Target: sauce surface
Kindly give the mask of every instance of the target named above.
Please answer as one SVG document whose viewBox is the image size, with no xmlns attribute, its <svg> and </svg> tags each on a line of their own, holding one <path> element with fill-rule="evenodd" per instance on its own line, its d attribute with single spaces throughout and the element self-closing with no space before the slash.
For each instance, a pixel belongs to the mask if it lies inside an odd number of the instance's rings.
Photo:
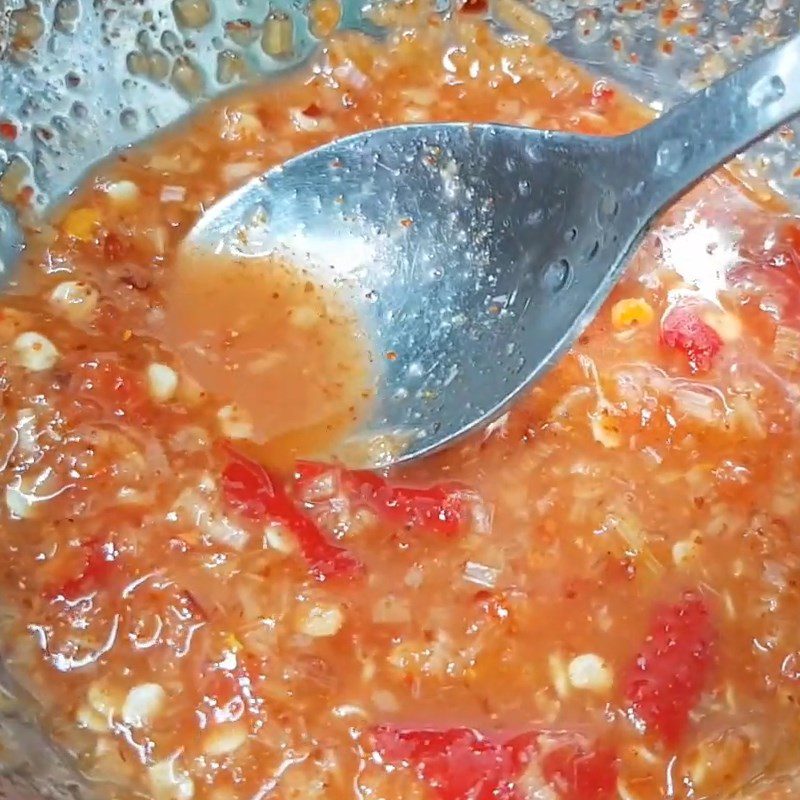
<svg viewBox="0 0 800 800">
<path fill-rule="evenodd" d="M 321 287 L 311 273 L 281 259 L 237 259 L 206 254 L 187 253 L 180 257 L 166 291 L 164 311 L 165 339 L 183 362 L 187 371 L 206 392 L 231 399 L 244 424 L 253 426 L 244 438 L 264 443 L 273 461 L 294 457 L 335 443 L 360 419 L 368 414 L 368 403 L 374 381 L 367 349 L 368 334 L 332 290 Z"/>
<path fill-rule="evenodd" d="M 395 475 L 373 474 L 320 459 L 369 401 L 370 351 L 338 299 L 279 263 L 255 266 L 180 259 L 180 244 L 204 208 L 271 164 L 338 136 L 381 125 L 464 118 L 601 134 L 635 129 L 648 115 L 602 81 L 593 81 L 532 37 L 499 39 L 471 4 L 447 22 L 409 6 L 396 33 L 381 45 L 349 33 L 332 39 L 313 70 L 212 103 L 179 129 L 100 166 L 50 224 L 30 239 L 20 291 L 5 296 L 0 310 L 2 505 L 2 646 L 16 675 L 42 703 L 55 734 L 114 795 L 170 800 L 264 798 L 287 800 L 580 800 L 791 796 L 798 737 L 800 515 L 800 226 L 791 218 L 755 203 L 726 175 L 713 176 L 664 216 L 591 326 L 557 367 L 506 416 L 477 438 Z"/>
</svg>

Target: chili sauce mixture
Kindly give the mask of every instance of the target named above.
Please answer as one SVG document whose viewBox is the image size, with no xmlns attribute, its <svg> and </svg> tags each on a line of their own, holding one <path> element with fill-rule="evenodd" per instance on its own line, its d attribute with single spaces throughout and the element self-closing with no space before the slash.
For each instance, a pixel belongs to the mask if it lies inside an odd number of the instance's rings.
<svg viewBox="0 0 800 800">
<path fill-rule="evenodd" d="M 562 362 L 507 415 L 479 436 L 425 462 L 389 475 L 350 469 L 323 456 L 368 406 L 375 364 L 356 323 L 335 295 L 284 262 L 251 265 L 178 258 L 181 240 L 208 205 L 275 163 L 338 136 L 394 123 L 470 119 L 610 135 L 638 127 L 647 115 L 602 81 L 593 81 L 531 36 L 498 37 L 471 5 L 447 21 L 419 10 L 382 45 L 350 33 L 330 40 L 314 69 L 210 103 L 181 128 L 100 165 L 51 221 L 32 232 L 18 291 L 4 295 L 0 312 L 3 600 L 2 646 L 16 675 L 43 705 L 54 734 L 112 794 L 170 800 L 262 798 L 354 800 L 581 800 L 779 796 L 769 788 L 797 764 L 800 620 L 800 491 L 800 229 L 791 218 L 753 200 L 724 174 L 708 180 L 660 221 L 598 317 Z"/>
</svg>

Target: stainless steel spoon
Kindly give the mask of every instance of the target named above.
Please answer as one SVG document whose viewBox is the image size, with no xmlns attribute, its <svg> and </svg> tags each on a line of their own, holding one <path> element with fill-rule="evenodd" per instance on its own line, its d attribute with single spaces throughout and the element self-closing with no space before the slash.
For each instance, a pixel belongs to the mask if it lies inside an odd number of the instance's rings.
<svg viewBox="0 0 800 800">
<path fill-rule="evenodd" d="M 406 439 L 405 450 L 387 460 L 404 461 L 433 452 L 496 418 L 570 346 L 604 301 L 653 218 L 704 175 L 800 111 L 800 37 L 795 37 L 707 88 L 637 132 L 619 137 L 589 137 L 509 126 L 461 123 L 412 125 L 380 129 L 348 137 L 296 157 L 256 178 L 208 210 L 188 238 L 187 245 L 254 256 L 276 251 L 287 253 L 347 291 L 375 338 L 375 351 L 382 363 L 375 414 L 360 433 L 395 432 Z"/>
</svg>

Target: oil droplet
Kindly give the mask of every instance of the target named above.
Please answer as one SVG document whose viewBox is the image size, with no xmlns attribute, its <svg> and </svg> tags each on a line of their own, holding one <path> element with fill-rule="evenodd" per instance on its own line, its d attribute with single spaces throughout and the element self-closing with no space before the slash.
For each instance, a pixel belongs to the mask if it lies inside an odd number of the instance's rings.
<svg viewBox="0 0 800 800">
<path fill-rule="evenodd" d="M 199 97 L 203 93 L 204 87 L 204 77 L 202 71 L 186 56 L 180 56 L 175 60 L 171 76 L 170 81 L 174 88 L 185 97 L 192 99 Z"/>
<path fill-rule="evenodd" d="M 54 25 L 57 30 L 64 33 L 73 33 L 80 16 L 80 6 L 78 0 L 58 0 L 54 9 Z"/>
<path fill-rule="evenodd" d="M 246 63 L 241 55 L 230 50 L 224 50 L 217 55 L 217 63 L 216 78 L 219 83 L 225 85 L 236 82 L 244 78 L 248 72 Z"/>
<path fill-rule="evenodd" d="M 341 18 L 341 8 L 338 0 L 311 0 L 308 9 L 309 28 L 313 36 L 317 38 L 325 38 L 331 35 L 338 25 Z"/>
<path fill-rule="evenodd" d="M 261 44 L 262 49 L 265 54 L 274 58 L 286 57 L 293 52 L 293 23 L 289 16 L 281 12 L 272 12 L 264 22 Z"/>
<path fill-rule="evenodd" d="M 176 20 L 179 25 L 184 28 L 197 29 L 204 27 L 212 19 L 212 11 L 209 0 L 173 0 L 172 7 L 173 13 Z"/>
<path fill-rule="evenodd" d="M 250 21 L 245 19 L 239 19 L 226 22 L 224 27 L 226 36 L 235 44 L 241 47 L 245 47 L 251 44 L 256 39 L 258 34 L 256 26 Z"/>
<path fill-rule="evenodd" d="M 126 68 L 131 75 L 138 76 L 146 76 L 149 72 L 149 62 L 147 57 L 141 52 L 137 50 L 128 53 L 126 57 Z"/>
<path fill-rule="evenodd" d="M 12 43 L 14 48 L 21 51 L 31 50 L 43 34 L 45 29 L 43 20 L 40 14 L 38 7 L 32 4 L 28 4 L 23 8 L 12 11 L 9 16 L 13 33 Z"/>
</svg>

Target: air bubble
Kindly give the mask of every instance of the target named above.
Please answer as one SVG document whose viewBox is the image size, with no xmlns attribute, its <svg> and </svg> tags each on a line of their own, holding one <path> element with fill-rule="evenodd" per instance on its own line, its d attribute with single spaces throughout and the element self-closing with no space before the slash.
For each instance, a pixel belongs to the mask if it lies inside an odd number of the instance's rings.
<svg viewBox="0 0 800 800">
<path fill-rule="evenodd" d="M 379 298 L 379 293 L 375 290 L 370 290 L 365 293 L 365 298 L 368 302 L 373 303 L 377 302 Z"/>
<path fill-rule="evenodd" d="M 531 186 L 530 181 L 526 180 L 520 180 L 518 184 L 518 190 L 520 197 L 526 197 L 530 196 L 531 192 Z"/>
</svg>

